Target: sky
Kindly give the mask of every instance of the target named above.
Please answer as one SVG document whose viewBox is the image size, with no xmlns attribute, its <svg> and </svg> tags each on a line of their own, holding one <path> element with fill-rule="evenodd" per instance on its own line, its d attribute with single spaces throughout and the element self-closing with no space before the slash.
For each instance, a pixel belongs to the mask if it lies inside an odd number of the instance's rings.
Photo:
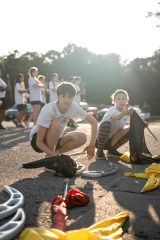
<svg viewBox="0 0 160 240">
<path fill-rule="evenodd" d="M 147 12 L 160 11 L 160 5 L 158 5 L 158 0 L 13 0 L 0 0 L 1 12 L 1 21 L 0 56 L 8 55 L 17 49 L 21 54 L 29 51 L 33 52 L 45 53 L 50 50 L 53 50 L 61 52 L 69 43 L 73 43 L 80 47 L 88 48 L 86 49 L 97 54 L 104 54 L 115 53 L 120 55 L 122 60 L 132 60 L 137 57 L 142 58 L 153 56 L 155 50 L 160 49 L 160 29 L 155 26 L 160 24 L 160 20 L 155 17 L 146 18 Z"/>
</svg>

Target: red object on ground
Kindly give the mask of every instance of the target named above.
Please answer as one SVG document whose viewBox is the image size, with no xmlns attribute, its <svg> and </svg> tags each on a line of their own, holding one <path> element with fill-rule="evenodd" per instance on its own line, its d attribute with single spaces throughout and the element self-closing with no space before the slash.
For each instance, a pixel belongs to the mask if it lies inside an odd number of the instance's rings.
<svg viewBox="0 0 160 240">
<path fill-rule="evenodd" d="M 77 207 L 80 206 L 84 206 L 88 204 L 89 202 L 89 197 L 84 193 L 75 189 L 70 189 L 72 190 L 69 190 L 66 196 L 66 202 L 65 200 L 67 208 Z"/>
<path fill-rule="evenodd" d="M 53 224 L 53 228 L 60 229 L 58 230 L 66 231 L 66 221 L 68 217 L 67 214 L 67 208 L 77 207 L 80 206 L 84 206 L 88 204 L 89 202 L 89 197 L 84 193 L 75 189 L 70 189 L 67 194 L 68 183 L 67 181 L 64 195 L 65 196 L 59 195 L 52 199 L 52 207 L 54 214 Z"/>
<path fill-rule="evenodd" d="M 61 195 L 59 195 L 55 197 L 52 202 L 52 206 L 54 214 L 53 227 L 54 228 L 64 231 L 66 231 L 66 227 L 67 213 L 66 205 L 65 201 L 65 197 Z"/>
</svg>

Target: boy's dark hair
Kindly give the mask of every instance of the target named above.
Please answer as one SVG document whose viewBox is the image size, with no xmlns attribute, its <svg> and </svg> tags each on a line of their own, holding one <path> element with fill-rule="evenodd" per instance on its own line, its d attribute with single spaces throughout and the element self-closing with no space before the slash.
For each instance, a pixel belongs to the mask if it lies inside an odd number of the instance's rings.
<svg viewBox="0 0 160 240">
<path fill-rule="evenodd" d="M 67 93 L 70 97 L 74 97 L 76 93 L 76 90 L 73 84 L 68 82 L 64 82 L 60 84 L 57 88 L 57 96 L 63 95 L 64 97 Z"/>
</svg>

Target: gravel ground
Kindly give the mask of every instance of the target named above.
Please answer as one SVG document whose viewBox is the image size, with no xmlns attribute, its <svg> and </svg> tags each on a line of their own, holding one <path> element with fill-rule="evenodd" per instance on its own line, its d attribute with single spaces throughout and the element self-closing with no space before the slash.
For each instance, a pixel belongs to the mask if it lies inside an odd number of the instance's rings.
<svg viewBox="0 0 160 240">
<path fill-rule="evenodd" d="M 80 176 L 69 180 L 69 185 L 86 193 L 90 199 L 89 205 L 82 207 L 69 210 L 68 213 L 69 217 L 67 221 L 68 230 L 87 227 L 94 223 L 107 218 L 115 216 L 118 212 L 129 211 L 129 218 L 124 227 L 123 239 L 129 240 L 138 239 L 160 239 L 160 200 L 159 202 L 160 189 L 155 190 L 145 194 L 139 193 L 145 182 L 144 180 L 123 177 L 124 171 L 133 170 L 136 172 L 143 172 L 147 165 L 130 165 L 114 159 L 119 168 L 118 174 L 101 178 L 87 179 Z M 0 171 L 0 203 L 4 202 L 8 199 L 8 195 L 2 190 L 5 184 L 13 187 L 22 192 L 25 198 L 24 208 L 26 215 L 26 220 L 25 227 L 37 226 L 52 227 L 52 219 L 51 202 L 53 197 L 59 194 L 63 194 L 64 186 L 64 178 L 52 176 L 53 174 L 45 172 L 43 168 L 31 170 L 17 170 L 15 166 L 19 163 L 28 162 L 42 158 L 45 154 L 39 154 L 34 152 L 31 147 L 28 140 L 29 130 L 23 129 L 18 129 L 10 122 L 3 122 L 8 129 L 4 131 L 0 130 L 0 162 L 1 166 Z M 108 168 L 109 164 L 109 160 L 103 161 L 95 161 L 95 159 L 88 161 L 85 154 L 73 157 L 75 160 L 85 165 L 86 169 L 93 170 L 104 170 Z M 155 141 L 148 131 L 145 131 L 147 146 L 153 155 L 160 153 L 159 143 Z M 160 139 L 160 121 L 150 123 L 150 129 L 154 132 L 158 139 Z M 89 126 L 86 124 L 79 124 L 78 130 L 89 134 Z M 124 151 L 128 150 L 127 144 L 119 150 Z M 83 148 L 71 152 L 73 153 L 81 151 Z"/>
</svg>

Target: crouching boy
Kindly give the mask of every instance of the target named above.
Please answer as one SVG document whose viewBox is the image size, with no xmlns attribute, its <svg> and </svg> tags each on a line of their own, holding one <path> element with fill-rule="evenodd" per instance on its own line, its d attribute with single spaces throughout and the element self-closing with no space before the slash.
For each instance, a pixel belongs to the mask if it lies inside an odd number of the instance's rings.
<svg viewBox="0 0 160 240">
<path fill-rule="evenodd" d="M 95 145 L 97 130 L 97 120 L 90 115 L 80 107 L 73 101 L 76 93 L 76 89 L 74 88 L 73 84 L 67 82 L 63 82 L 58 86 L 57 91 L 58 100 L 47 104 L 43 107 L 38 117 L 37 121 L 35 125 L 32 129 L 30 133 L 30 139 L 31 145 L 35 151 L 40 153 L 44 152 L 49 156 L 55 156 L 72 150 L 82 146 L 86 143 L 87 138 L 86 134 L 78 131 L 70 132 L 64 134 L 64 129 L 69 119 L 77 119 L 86 120 L 91 126 L 90 141 L 87 147 L 87 153 L 88 159 L 93 158 L 95 153 Z"/>
</svg>

